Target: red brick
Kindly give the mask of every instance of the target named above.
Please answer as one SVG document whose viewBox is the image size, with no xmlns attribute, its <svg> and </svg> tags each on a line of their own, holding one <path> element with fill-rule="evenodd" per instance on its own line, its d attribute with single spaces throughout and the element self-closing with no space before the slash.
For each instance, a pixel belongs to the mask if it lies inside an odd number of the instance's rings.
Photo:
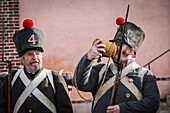
<svg viewBox="0 0 170 113">
<path fill-rule="evenodd" d="M 3 26 L 2 21 L 3 23 L 3 14 L 5 14 L 4 16 L 4 32 L 5 30 L 4 37 L 5 35 L 4 42 L 5 42 L 4 45 L 5 50 L 4 51 L 5 57 L 4 55 L 4 60 L 7 60 L 7 57 L 10 60 L 12 60 L 12 68 L 15 69 L 16 69 L 16 65 L 20 64 L 18 53 L 16 52 L 16 48 L 14 43 L 13 42 L 13 36 L 15 32 L 15 31 L 19 30 L 19 0 L 2 0 L 4 1 L 0 1 L 0 11 L 1 9 L 0 16 L 0 28 L 2 28 Z M 0 62 L 0 72 L 6 72 L 8 71 L 7 66 L 7 64 L 1 61 Z M 2 39 L 3 33 L 2 29 L 0 29 L 0 59 L 2 59 Z"/>
</svg>

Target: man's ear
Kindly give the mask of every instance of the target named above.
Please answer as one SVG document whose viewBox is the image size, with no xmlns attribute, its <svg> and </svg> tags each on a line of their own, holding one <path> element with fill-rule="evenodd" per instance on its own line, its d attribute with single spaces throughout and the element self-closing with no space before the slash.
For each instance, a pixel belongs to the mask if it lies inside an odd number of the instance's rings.
<svg viewBox="0 0 170 113">
<path fill-rule="evenodd" d="M 24 56 L 20 57 L 20 60 L 21 64 L 24 64 L 23 60 L 24 61 L 23 59 L 25 59 L 22 57 Z"/>
</svg>

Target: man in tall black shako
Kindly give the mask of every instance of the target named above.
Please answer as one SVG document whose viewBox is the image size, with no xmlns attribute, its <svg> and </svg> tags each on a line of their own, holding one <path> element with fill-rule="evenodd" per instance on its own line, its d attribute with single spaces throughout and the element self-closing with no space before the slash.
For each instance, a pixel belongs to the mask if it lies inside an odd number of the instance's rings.
<svg viewBox="0 0 170 113">
<path fill-rule="evenodd" d="M 11 103 L 12 113 L 67 113 L 72 113 L 72 107 L 68 92 L 67 86 L 62 76 L 55 72 L 44 68 L 42 65 L 42 52 L 44 51 L 43 38 L 43 33 L 38 29 L 33 27 L 33 23 L 31 19 L 27 19 L 23 21 L 23 27 L 25 28 L 15 33 L 13 37 L 13 40 L 16 46 L 19 57 L 21 57 L 21 61 L 24 66 L 24 68 L 23 69 L 19 69 L 13 72 L 12 75 L 12 80 L 11 85 L 12 83 L 11 98 Z M 5 78 L 3 86 L 1 91 L 3 91 L 3 92 L 0 96 L 0 113 L 6 113 L 8 108 L 7 107 L 7 95 L 8 97 L 7 88 L 7 78 Z"/>
<path fill-rule="evenodd" d="M 135 58 L 137 51 L 142 43 L 145 37 L 143 30 L 134 24 L 130 22 L 126 23 L 125 35 L 121 53 L 120 62 L 123 66 L 118 91 L 116 98 L 115 105 L 111 106 L 110 104 L 113 91 L 114 83 L 117 72 L 117 65 L 114 64 L 117 62 L 118 53 L 120 48 L 120 43 L 123 29 L 125 24 L 122 22 L 123 18 L 118 18 L 116 22 L 120 25 L 116 34 L 113 40 L 109 40 L 115 44 L 116 48 L 113 52 L 116 54 L 112 58 L 113 62 L 106 68 L 106 64 L 93 65 L 94 60 L 106 52 L 107 44 L 103 44 L 101 39 L 94 42 L 92 46 L 88 52 L 84 55 L 80 61 L 76 70 L 75 69 L 74 82 L 75 86 L 77 86 L 79 90 L 87 92 L 91 92 L 94 98 L 92 105 L 92 113 L 149 113 L 156 113 L 159 107 L 159 102 L 160 98 L 158 88 L 156 82 L 156 78 L 152 72 L 147 69 L 140 66 L 135 62 Z M 100 86 L 103 80 L 103 77 L 104 81 L 102 86 Z M 104 77 L 105 73 L 108 68 L 105 78 Z"/>
</svg>

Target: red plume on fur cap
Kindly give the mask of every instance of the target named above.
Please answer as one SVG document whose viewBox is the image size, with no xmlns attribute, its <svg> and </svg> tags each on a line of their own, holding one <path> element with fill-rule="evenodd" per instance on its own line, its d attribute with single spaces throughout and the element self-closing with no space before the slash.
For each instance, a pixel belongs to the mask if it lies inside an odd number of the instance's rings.
<svg viewBox="0 0 170 113">
<path fill-rule="evenodd" d="M 119 25 L 123 25 L 124 23 L 124 19 L 122 17 L 118 17 L 116 20 L 116 24 Z"/>
<path fill-rule="evenodd" d="M 24 28 L 28 28 L 28 27 L 32 28 L 34 24 L 32 20 L 30 19 L 25 19 L 23 22 L 23 26 Z"/>
</svg>

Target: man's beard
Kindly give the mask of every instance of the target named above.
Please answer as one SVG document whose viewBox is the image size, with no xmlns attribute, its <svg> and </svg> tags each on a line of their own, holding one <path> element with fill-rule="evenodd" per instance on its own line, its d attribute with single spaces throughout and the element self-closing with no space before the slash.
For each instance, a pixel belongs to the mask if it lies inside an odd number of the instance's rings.
<svg viewBox="0 0 170 113">
<path fill-rule="evenodd" d="M 38 66 L 30 66 L 29 71 L 32 73 L 34 73 L 41 69 L 42 65 L 41 64 Z"/>
<path fill-rule="evenodd" d="M 35 73 L 42 68 L 42 64 L 39 63 L 41 62 L 35 61 L 34 61 L 30 63 L 30 66 L 24 65 L 29 72 L 33 74 Z M 36 62 L 40 64 L 37 66 L 32 66 L 33 62 L 35 63 Z M 25 65 L 25 60 L 24 63 Z"/>
<path fill-rule="evenodd" d="M 120 57 L 119 62 L 124 63 L 128 62 L 127 61 L 127 58 L 125 57 L 128 57 L 129 53 L 130 50 L 127 49 L 123 51 Z M 112 59 L 114 63 L 119 63 L 117 62 L 118 58 L 118 52 Z M 123 56 L 122 57 L 122 55 L 123 55 Z M 129 58 L 130 60 L 130 57 Z"/>
</svg>

